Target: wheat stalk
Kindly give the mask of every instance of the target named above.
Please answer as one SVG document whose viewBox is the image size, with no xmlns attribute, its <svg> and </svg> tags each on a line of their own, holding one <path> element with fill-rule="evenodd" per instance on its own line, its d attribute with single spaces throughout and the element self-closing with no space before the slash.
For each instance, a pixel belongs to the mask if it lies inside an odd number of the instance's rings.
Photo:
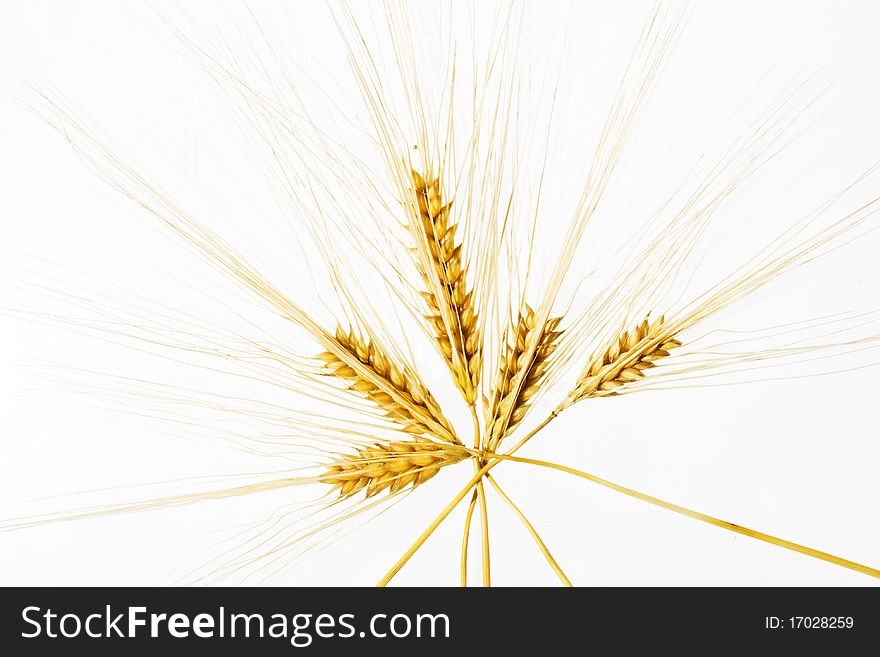
<svg viewBox="0 0 880 657">
<path fill-rule="evenodd" d="M 452 201 L 444 203 L 439 177 L 427 180 L 423 175 L 412 170 L 413 189 L 417 201 L 418 229 L 416 237 L 422 248 L 415 248 L 418 269 L 426 288 L 422 293 L 430 311 L 426 318 L 432 325 L 437 343 L 450 369 L 455 383 L 469 405 L 474 403 L 481 369 L 480 334 L 472 290 L 467 286 L 467 268 L 462 259 L 462 244 L 456 245 L 456 231 L 459 225 L 450 220 Z"/>
<path fill-rule="evenodd" d="M 367 397 L 383 411 L 385 416 L 395 422 L 402 431 L 416 435 L 424 434 L 449 443 L 459 443 L 452 425 L 445 417 L 433 396 L 415 374 L 394 364 L 375 343 L 360 337 L 352 330 L 347 332 L 339 325 L 335 335 L 335 341 L 364 367 L 368 369 L 367 374 L 354 368 L 335 353 L 326 350 L 316 357 L 324 363 L 329 374 L 351 381 L 348 389 Z"/>
<path fill-rule="evenodd" d="M 426 439 L 417 439 L 413 441 L 377 442 L 371 446 L 358 449 L 356 454 L 340 456 L 328 465 L 328 469 L 321 477 L 322 482 L 333 485 L 340 497 L 349 497 L 365 489 L 367 499 L 387 489 L 393 494 L 411 485 L 413 489 L 435 476 L 445 466 L 456 463 L 468 457 L 470 452 L 462 447 L 436 442 Z"/>
<path fill-rule="evenodd" d="M 528 304 L 524 304 L 516 322 L 508 327 L 508 338 L 505 343 L 503 355 L 487 408 L 487 445 L 493 451 L 505 436 L 512 432 L 522 421 L 549 365 L 549 358 L 556 348 L 561 332 L 557 330 L 561 317 L 547 319 L 541 331 L 537 328 L 537 314 Z"/>
<path fill-rule="evenodd" d="M 670 350 L 681 346 L 681 342 L 671 337 L 665 322 L 665 317 L 662 315 L 652 322 L 646 317 L 636 328 L 624 331 L 606 348 L 591 358 L 579 378 L 573 390 L 557 409 L 559 411 L 566 407 L 583 399 L 615 395 L 620 394 L 625 386 L 644 377 L 646 371 L 656 366 L 656 362 L 670 355 Z"/>
</svg>

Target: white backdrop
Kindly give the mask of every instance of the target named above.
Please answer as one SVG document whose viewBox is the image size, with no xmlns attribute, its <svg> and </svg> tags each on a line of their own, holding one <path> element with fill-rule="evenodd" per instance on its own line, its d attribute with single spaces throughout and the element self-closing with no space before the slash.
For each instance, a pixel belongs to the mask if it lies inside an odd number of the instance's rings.
<svg viewBox="0 0 880 657">
<path fill-rule="evenodd" d="M 267 265 L 294 289 L 306 274 L 275 221 L 283 211 L 212 84 L 176 47 L 145 6 L 107 1 L 78 2 L 5 2 L 0 12 L 0 198 L 2 290 L 0 296 L 0 519 L 21 515 L 27 501 L 57 495 L 45 508 L 77 506 L 69 492 L 267 468 L 264 462 L 215 444 L 172 435 L 135 410 L 118 414 L 98 393 L 63 394 L 56 389 L 70 366 L 186 385 L 205 381 L 244 395 L 235 385 L 123 346 L 21 319 L 13 311 L 27 305 L 64 314 L 71 306 L 21 291 L 21 282 L 71 284 L 87 292 L 78 307 L 132 299 L 125 289 L 218 323 L 227 315 L 216 302 L 217 284 L 190 254 L 144 221 L 81 163 L 66 143 L 26 108 L 35 96 L 28 83 L 45 84 L 82 112 L 146 171 L 156 174 L 174 196 L 200 209 L 207 223 L 255 246 Z M 877 567 L 880 563 L 880 531 L 875 503 L 880 495 L 876 367 L 834 375 L 738 386 L 654 392 L 611 399 L 564 414 L 522 454 L 559 461 L 687 507 Z M 880 5 L 864 2 L 695 2 L 684 32 L 651 99 L 604 210 L 639 215 L 682 176 L 734 107 L 761 108 L 785 85 L 814 72 L 835 84 L 821 97 L 827 114 L 750 187 L 721 219 L 730 230 L 758 231 L 768 239 L 861 174 L 880 154 L 880 42 L 876 38 Z M 578 585 L 871 585 L 867 577 L 672 514 L 562 474 L 511 464 L 497 468 L 497 478 L 532 521 L 570 578 Z M 212 544 L 217 530 L 264 516 L 285 497 L 277 494 L 156 512 L 81 521 L 0 534 L 0 584 L 150 584 Z M 304 585 L 373 584 L 471 475 L 469 466 L 447 470 L 392 509 L 270 583 Z M 795 318 L 880 308 L 876 235 L 799 272 L 731 311 L 735 327 L 763 327 Z M 357 91 L 344 86 L 345 60 L 337 33 L 321 2 L 255 2 L 250 5 L 278 41 L 343 104 Z M 508 509 L 490 493 L 494 575 L 496 584 L 555 584 L 554 576 Z M 605 67 L 628 56 L 627 36 L 646 16 L 646 6 L 627 4 L 625 10 L 590 4 L 596 37 L 604 46 L 590 62 L 569 60 L 564 84 L 589 86 Z M 408 585 L 457 583 L 462 504 L 394 581 Z M 235 18 L 215 3 L 186 3 L 188 12 L 235 43 Z M 558 3 L 541 29 L 551 45 L 568 8 Z M 569 217 L 547 212 L 541 230 L 560 231 Z M 576 121 L 578 107 L 566 106 L 560 120 Z M 586 112 L 602 110 L 611 99 L 598 97 Z M 876 176 L 866 194 L 880 190 Z"/>
</svg>

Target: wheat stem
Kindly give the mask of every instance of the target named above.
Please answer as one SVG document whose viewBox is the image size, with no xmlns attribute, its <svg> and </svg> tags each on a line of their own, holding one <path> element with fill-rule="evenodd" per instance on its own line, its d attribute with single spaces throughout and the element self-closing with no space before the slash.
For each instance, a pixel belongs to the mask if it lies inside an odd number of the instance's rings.
<svg viewBox="0 0 880 657">
<path fill-rule="evenodd" d="M 494 461 L 488 464 L 477 473 L 471 479 L 447 505 L 434 519 L 430 524 L 383 577 L 378 583 L 377 587 L 385 587 L 424 543 L 466 495 L 480 480 L 485 472 L 500 461 Z"/>
<path fill-rule="evenodd" d="M 572 584 L 554 558 L 537 532 L 521 510 L 517 506 L 504 492 L 491 475 L 488 474 L 484 477 L 514 512 L 531 535 L 541 552 L 564 586 L 572 587 Z"/>
<path fill-rule="evenodd" d="M 482 569 L 482 581 L 484 587 L 491 587 L 491 566 L 489 536 L 488 514 L 484 489 L 481 479 L 479 480 L 476 487 L 478 498 L 480 504 L 481 520 Z M 475 469 L 478 464 L 475 463 Z"/>
<path fill-rule="evenodd" d="M 477 501 L 482 498 L 481 487 L 478 486 L 473 495 L 465 521 L 463 530 L 464 536 L 462 542 L 461 569 L 460 581 L 462 587 L 467 587 L 467 578 L 468 546 L 474 506 Z M 475 405 L 469 405 L 473 422 L 474 438 L 474 450 L 480 449 L 480 427 Z M 477 458 L 473 458 L 474 470 L 476 474 L 480 467 L 480 463 Z M 484 540 L 484 560 L 485 558 L 485 552 L 488 548 L 488 541 Z M 484 498 L 481 507 L 481 515 L 485 506 Z"/>
<path fill-rule="evenodd" d="M 482 572 L 483 587 L 491 587 L 491 570 L 489 524 L 487 505 L 484 487 L 481 480 L 477 485 L 476 490 L 480 505 L 481 519 Z M 475 404 L 471 404 L 470 408 L 474 432 L 474 448 L 478 449 L 481 444 L 481 436 L 479 420 Z M 483 459 L 474 459 L 474 468 L 475 474 L 486 463 Z"/>
<path fill-rule="evenodd" d="M 465 536 L 462 542 L 462 550 L 461 565 L 462 571 L 461 578 L 462 586 L 467 586 L 467 562 L 468 558 L 467 549 L 473 513 L 473 504 L 478 500 L 480 504 L 481 525 L 482 567 L 482 576 L 483 586 L 487 587 L 491 586 L 491 569 L 490 546 L 487 505 L 483 486 L 481 481 L 477 485 L 471 505 L 465 519 L 464 532 Z M 471 404 L 470 408 L 474 431 L 474 449 L 480 449 L 481 436 L 479 421 L 475 405 Z M 482 459 L 474 458 L 473 462 L 475 474 L 485 464 Z"/>
<path fill-rule="evenodd" d="M 540 460 L 513 456 L 509 454 L 490 454 L 490 458 L 517 462 L 549 468 L 577 476 L 602 486 L 648 503 L 707 523 L 740 534 L 824 561 L 880 579 L 880 570 L 867 566 L 824 552 L 704 514 L 628 488 L 582 471 L 562 465 Z"/>
<path fill-rule="evenodd" d="M 483 466 L 435 518 L 430 524 L 383 577 L 376 586 L 385 587 L 433 533 L 437 528 L 475 485 L 479 483 L 484 474 L 501 462 L 500 458 L 495 458 Z M 518 450 L 530 439 L 544 428 L 556 417 L 557 413 L 554 411 L 544 420 L 521 439 L 507 454 L 511 454 Z"/>
<path fill-rule="evenodd" d="M 467 588 L 467 575 L 468 552 L 470 529 L 472 518 L 478 497 L 478 490 L 474 490 L 466 515 L 465 520 L 461 551 L 460 566 L 460 587 Z"/>
</svg>

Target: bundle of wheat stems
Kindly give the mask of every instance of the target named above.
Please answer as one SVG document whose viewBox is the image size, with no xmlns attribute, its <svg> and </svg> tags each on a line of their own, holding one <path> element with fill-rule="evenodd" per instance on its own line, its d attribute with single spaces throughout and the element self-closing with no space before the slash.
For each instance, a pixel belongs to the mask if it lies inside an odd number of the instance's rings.
<svg viewBox="0 0 880 657">
<path fill-rule="evenodd" d="M 106 181 L 222 273 L 303 334 L 298 347 L 254 341 L 216 349 L 210 344 L 184 341 L 172 326 L 154 322 L 151 329 L 121 308 L 114 315 L 130 336 L 170 350 L 200 350 L 295 392 L 308 402 L 286 410 L 283 420 L 291 434 L 277 440 L 310 445 L 305 472 L 228 488 L 118 505 L 87 508 L 7 522 L 7 530 L 53 521 L 154 509 L 305 485 L 325 491 L 319 505 L 330 516 L 286 533 L 261 529 L 239 541 L 237 557 L 216 562 L 201 582 L 237 574 L 274 573 L 322 544 L 323 536 L 370 509 L 379 511 L 460 463 L 470 463 L 474 474 L 439 514 L 425 517 L 426 528 L 378 583 L 386 585 L 460 502 L 469 497 L 460 555 L 460 583 L 466 586 L 472 520 L 480 520 L 483 583 L 492 583 L 487 493 L 491 487 L 515 513 L 563 584 L 571 583 L 523 512 L 501 488 L 491 472 L 502 463 L 548 469 L 574 476 L 687 517 L 878 578 L 878 569 L 685 508 L 566 465 L 517 455 L 562 413 L 610 398 L 750 366 L 778 366 L 813 353 L 847 352 L 876 346 L 879 336 L 862 332 L 853 338 L 774 343 L 746 351 L 707 349 L 694 329 L 774 280 L 870 231 L 880 198 L 831 216 L 850 188 L 839 193 L 722 277 L 687 277 L 688 256 L 702 239 L 719 207 L 784 146 L 796 118 L 815 100 L 809 87 L 789 89 L 713 162 L 695 167 L 693 192 L 647 223 L 607 284 L 586 287 L 588 299 L 571 292 L 573 263 L 581 265 L 583 240 L 636 123 L 681 30 L 689 7 L 681 3 L 659 3 L 648 13 L 584 171 L 570 220 L 543 277 L 536 273 L 533 245 L 541 214 L 520 189 L 531 171 L 539 171 L 539 190 L 544 166 L 523 161 L 525 150 L 514 147 L 518 101 L 516 28 L 522 21 L 520 4 L 502 5 L 484 63 L 475 61 L 469 86 L 450 51 L 444 91 L 435 99 L 421 83 L 420 39 L 425 28 L 413 23 L 410 4 L 388 3 L 382 15 L 399 80 L 387 79 L 354 11 L 344 3 L 333 9 L 365 110 L 379 172 L 310 120 L 296 89 L 248 78 L 242 64 L 159 16 L 186 52 L 246 111 L 243 124 L 266 141 L 273 176 L 292 207 L 300 234 L 311 239 L 337 297 L 325 303 L 332 317 L 320 318 L 226 241 L 171 198 L 89 128 L 87 122 L 53 94 L 41 93 L 37 109 L 69 141 L 80 157 Z M 438 363 L 471 415 L 471 427 L 454 426 L 429 387 L 439 381 L 400 335 L 432 344 Z M 397 333 L 366 294 L 365 275 L 391 299 L 406 330 Z M 275 46 L 264 36 L 255 53 L 282 67 Z M 806 325 L 813 337 L 838 335 L 840 326 L 818 323 Z M 281 418 L 268 404 L 260 408 L 260 420 Z M 160 395 L 168 404 L 186 402 L 171 391 Z M 355 258 L 367 267 L 366 275 L 348 266 Z M 84 321 L 78 326 L 100 332 L 101 325 Z M 455 126 L 463 110 L 471 123 Z M 120 394 L 119 379 L 106 384 Z"/>
</svg>

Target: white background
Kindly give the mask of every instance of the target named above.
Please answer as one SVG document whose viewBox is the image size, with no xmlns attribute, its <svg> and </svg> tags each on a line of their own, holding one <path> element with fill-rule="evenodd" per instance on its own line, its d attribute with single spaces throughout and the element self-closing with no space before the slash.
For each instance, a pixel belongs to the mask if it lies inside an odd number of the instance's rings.
<svg viewBox="0 0 880 657">
<path fill-rule="evenodd" d="M 19 516 L 29 500 L 83 490 L 266 467 L 257 460 L 207 442 L 178 439 L 136 416 L 105 412 L 99 399 L 56 394 L 54 363 L 184 382 L 185 372 L 154 357 L 16 318 L 9 308 L 46 305 L 15 290 L 15 283 L 71 270 L 78 285 L 114 298 L 107 282 L 220 322 L 224 316 L 200 290 L 202 272 L 189 254 L 131 214 L 131 209 L 85 168 L 60 137 L 28 111 L 32 82 L 50 86 L 91 119 L 146 171 L 157 173 L 176 197 L 219 212 L 205 221 L 264 246 L 267 261 L 297 282 L 297 263 L 284 261 L 284 245 L 259 218 L 279 213 L 270 188 L 244 155 L 248 148 L 208 82 L 139 5 L 110 2 L 18 2 L 0 8 L 0 205 L 3 314 L 0 318 L 0 497 L 0 519 Z M 571 410 L 522 454 L 564 462 L 664 499 L 867 564 L 880 567 L 880 530 L 875 503 L 880 495 L 876 368 L 832 376 L 628 396 Z M 644 117 L 647 128 L 636 135 L 609 212 L 639 211 L 686 172 L 687 154 L 697 152 L 731 109 L 761 83 L 750 102 L 757 108 L 771 100 L 773 90 L 816 70 L 836 85 L 822 98 L 830 113 L 742 201 L 752 229 L 766 230 L 767 239 L 861 174 L 880 154 L 879 5 L 868 2 L 698 2 Z M 684 518 L 561 474 L 512 465 L 497 468 L 498 480 L 530 518 L 570 578 L 578 585 L 872 585 L 864 576 Z M 213 543 L 212 531 L 262 517 L 279 498 L 257 497 L 159 512 L 77 522 L 0 534 L 0 584 L 150 584 Z M 463 465 L 439 476 L 391 510 L 271 583 L 321 585 L 374 583 L 471 474 Z M 735 309 L 737 326 L 765 327 L 781 320 L 879 308 L 877 237 L 855 243 Z M 279 41 L 329 88 L 346 77 L 339 39 L 320 2 L 252 4 Z M 497 497 L 490 497 L 494 574 L 496 584 L 553 584 L 556 580 L 522 529 Z M 394 581 L 406 585 L 456 584 L 463 506 L 441 527 Z M 638 28 L 646 7 L 628 5 L 628 10 L 596 12 L 609 20 L 604 43 L 614 45 L 615 30 Z M 224 33 L 232 20 L 213 3 L 187 3 L 188 10 Z M 624 38 L 600 55 L 612 63 L 628 56 Z M 541 230 L 561 230 L 567 217 L 547 213 Z M 550 44 L 558 34 L 548 18 L 544 37 Z M 680 149 L 678 158 L 662 159 L 671 143 Z M 51 503 L 67 508 L 78 503 L 61 496 Z M 601 59 L 583 66 L 602 70 Z"/>
</svg>

